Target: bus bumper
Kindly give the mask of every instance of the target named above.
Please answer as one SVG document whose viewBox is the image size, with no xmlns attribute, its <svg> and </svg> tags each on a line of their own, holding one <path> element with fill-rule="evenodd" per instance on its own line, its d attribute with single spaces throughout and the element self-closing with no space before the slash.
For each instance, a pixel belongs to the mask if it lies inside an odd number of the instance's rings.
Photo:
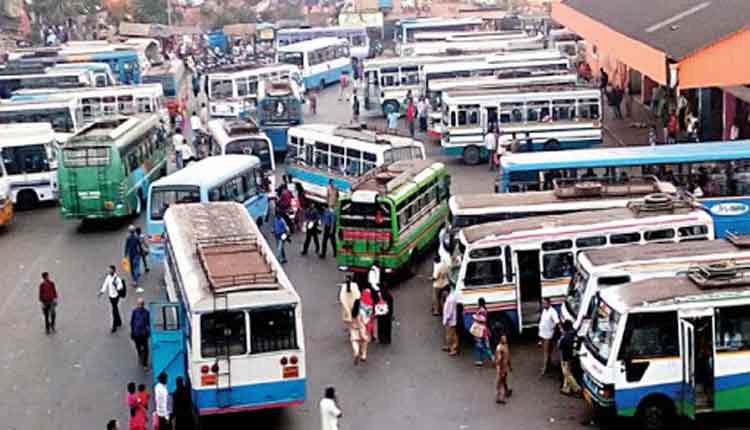
<svg viewBox="0 0 750 430">
<path fill-rule="evenodd" d="M 281 408 L 303 404 L 306 397 L 306 379 L 300 379 L 243 385 L 233 385 L 231 390 L 219 390 L 215 388 L 193 389 L 193 399 L 200 416 L 243 412 L 256 410 Z M 219 405 L 219 400 L 223 401 Z"/>
</svg>

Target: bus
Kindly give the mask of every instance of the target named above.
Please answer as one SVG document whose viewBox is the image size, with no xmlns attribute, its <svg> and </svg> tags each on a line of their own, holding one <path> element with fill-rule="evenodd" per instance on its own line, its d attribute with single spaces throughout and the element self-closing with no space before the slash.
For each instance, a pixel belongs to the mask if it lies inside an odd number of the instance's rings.
<svg viewBox="0 0 750 430">
<path fill-rule="evenodd" d="M 295 65 L 287 64 L 274 64 L 251 66 L 247 69 L 231 72 L 212 73 L 207 76 L 207 96 L 209 104 L 209 112 L 212 117 L 237 118 L 247 117 L 256 108 L 259 82 L 270 79 L 290 79 L 295 81 L 302 92 L 304 92 L 304 85 L 300 71 Z"/>
<path fill-rule="evenodd" d="M 120 84 L 132 84 L 141 82 L 141 59 L 136 51 L 129 47 L 121 46 L 105 46 L 81 46 L 74 48 L 44 48 L 28 50 L 20 50 L 13 55 L 11 59 L 14 64 L 42 64 L 50 66 L 62 63 L 103 63 L 108 65 L 117 78 Z"/>
<path fill-rule="evenodd" d="M 67 141 L 72 135 L 80 131 L 85 125 L 81 107 L 78 103 L 76 98 L 72 97 L 61 100 L 37 101 L 25 101 L 0 103 L 0 124 L 33 123 L 49 123 L 55 132 L 56 140 L 60 143 Z"/>
<path fill-rule="evenodd" d="M 336 259 L 340 270 L 366 274 L 370 267 L 377 265 L 385 275 L 414 274 L 417 268 L 419 259 L 437 240 L 439 231 L 445 224 L 448 213 L 448 202 L 450 195 L 450 176 L 446 167 L 442 163 L 425 160 L 405 160 L 383 166 L 369 173 L 352 186 L 352 193 L 339 197 L 336 220 Z"/>
<path fill-rule="evenodd" d="M 697 265 L 714 265 L 726 261 L 733 261 L 738 265 L 750 265 L 750 251 L 741 240 L 732 240 L 738 236 L 732 236 L 727 239 L 701 241 L 698 246 L 682 243 L 658 243 L 591 250 L 583 252 L 579 255 L 574 277 L 570 284 L 560 315 L 562 319 L 572 321 L 579 334 L 584 336 L 594 312 L 592 303 L 599 292 L 609 287 L 657 277 L 672 277 L 686 273 L 690 267 Z"/>
<path fill-rule="evenodd" d="M 370 51 L 370 40 L 365 26 L 333 26 L 331 27 L 295 28 L 289 28 L 281 29 L 276 32 L 276 49 L 296 43 L 324 37 L 346 39 L 349 43 L 352 60 L 359 61 L 369 57 Z"/>
<path fill-rule="evenodd" d="M 169 391 L 174 389 L 176 377 L 182 377 L 190 388 L 193 407 L 196 417 L 302 405 L 306 397 L 306 359 L 301 300 L 260 230 L 240 204 L 230 202 L 179 204 L 165 214 L 165 229 L 167 233 L 167 254 L 165 266 L 166 302 L 150 303 L 151 327 L 152 374 L 155 384 L 160 373 L 169 374 Z"/>
<path fill-rule="evenodd" d="M 532 87 L 522 89 L 504 89 L 488 91 L 448 91 L 443 93 L 443 112 L 441 145 L 444 154 L 453 157 L 462 157 L 465 163 L 474 166 L 489 156 L 484 145 L 484 136 L 490 124 L 497 124 L 506 142 L 518 140 L 523 151 L 532 151 L 588 148 L 602 143 L 601 104 L 601 91 L 585 87 L 565 86 Z"/>
<path fill-rule="evenodd" d="M 92 63 L 58 63 L 48 69 L 49 71 L 66 70 L 74 70 L 78 69 L 91 72 L 94 77 L 95 87 L 106 87 L 116 85 L 117 81 L 108 64 L 90 62 Z"/>
<path fill-rule="evenodd" d="M 294 80 L 287 79 L 285 80 L 267 80 L 259 82 L 258 97 L 258 107 L 256 113 L 258 125 L 272 141 L 274 151 L 285 155 L 287 151 L 288 131 L 289 127 L 297 126 L 303 123 L 304 115 L 303 108 L 304 96 Z"/>
<path fill-rule="evenodd" d="M 70 88 L 95 87 L 95 82 L 92 73 L 84 70 L 75 70 L 65 70 L 51 71 L 39 74 L 7 75 L 0 74 L 0 99 L 10 99 L 14 91 L 21 89 L 46 88 Z"/>
<path fill-rule="evenodd" d="M 158 113 L 166 122 L 169 118 L 165 104 L 164 95 L 161 84 L 141 84 L 139 85 L 128 85 L 99 88 L 85 88 L 60 90 L 48 89 L 22 90 L 15 91 L 10 100 L 14 102 L 43 101 L 76 99 L 80 107 L 84 124 L 100 118 L 115 115 L 132 115 L 138 113 Z"/>
<path fill-rule="evenodd" d="M 429 99 L 432 110 L 428 119 L 428 136 L 438 140 L 442 135 L 442 93 L 450 90 L 458 91 L 463 90 L 486 90 L 491 91 L 495 89 L 540 87 L 551 86 L 572 86 L 578 83 L 578 78 L 576 74 L 565 71 L 525 70 L 505 70 L 493 76 L 466 77 L 439 79 L 430 79 L 429 88 L 426 95 Z"/>
<path fill-rule="evenodd" d="M 464 32 L 446 31 L 444 32 L 438 31 L 415 33 L 413 37 L 415 43 L 426 42 L 436 42 L 452 40 L 460 41 L 467 40 L 474 40 L 478 38 L 502 39 L 517 38 L 522 37 L 527 35 L 527 33 L 521 30 L 510 30 L 506 31 L 474 31 Z"/>
<path fill-rule="evenodd" d="M 748 411 L 750 400 L 745 379 L 750 369 L 747 355 L 750 350 L 750 272 L 747 265 L 736 265 L 730 260 L 724 264 L 713 266 L 701 265 L 690 268 L 688 273 L 673 277 L 649 279 L 608 288 L 600 292 L 594 303 L 594 316 L 584 340 L 580 356 L 583 373 L 583 396 L 591 406 L 602 414 L 636 418 L 642 428 L 652 430 L 673 428 L 680 419 L 693 420 L 697 417 L 715 413 Z"/>
<path fill-rule="evenodd" d="M 25 209 L 33 207 L 40 202 L 53 202 L 57 200 L 57 153 L 58 147 L 54 130 L 49 123 L 18 123 L 0 125 L 0 163 L 2 167 L 3 175 L 9 183 L 11 200 L 17 207 Z"/>
<path fill-rule="evenodd" d="M 291 177 L 293 182 L 300 183 L 310 199 L 320 202 L 326 202 L 327 185 L 331 179 L 338 190 L 345 193 L 351 191 L 352 183 L 359 178 L 377 167 L 401 160 L 425 160 L 425 152 L 422 143 L 403 135 L 395 134 L 394 130 L 371 130 L 353 126 L 342 126 L 331 124 L 307 124 L 290 128 L 288 132 L 289 138 L 287 174 Z"/>
<path fill-rule="evenodd" d="M 450 38 L 444 41 L 432 42 L 419 42 L 396 46 L 396 55 L 401 57 L 432 55 L 453 55 L 487 53 L 539 50 L 545 48 L 544 36 L 539 33 L 534 35 L 492 36 L 477 36 L 473 38 Z"/>
<path fill-rule="evenodd" d="M 277 48 L 277 62 L 296 66 L 300 69 L 305 89 L 316 88 L 323 88 L 328 84 L 337 83 L 343 73 L 353 77 L 353 71 L 348 43 L 347 39 L 325 37 L 293 44 Z"/>
<path fill-rule="evenodd" d="M 740 141 L 712 142 L 657 146 L 608 148 L 567 151 L 564 158 L 555 152 L 547 152 L 516 154 L 507 154 L 501 158 L 500 172 L 496 190 L 502 192 L 520 192 L 549 189 L 554 178 L 597 177 L 615 181 L 623 177 L 653 175 L 663 181 L 672 183 L 694 195 L 713 216 L 718 238 L 724 237 L 728 231 L 740 234 L 750 234 L 750 151 L 750 140 Z"/>
<path fill-rule="evenodd" d="M 12 220 L 14 215 L 14 211 L 12 199 L 10 195 L 10 182 L 8 178 L 4 177 L 4 173 L 0 170 L 0 229 L 6 228 Z"/>
<path fill-rule="evenodd" d="M 275 168 L 275 161 L 273 155 L 272 143 L 269 137 L 263 133 L 253 119 L 243 120 L 234 120 L 220 119 L 210 120 L 208 124 L 209 144 L 209 155 L 223 155 L 236 154 L 253 155 L 259 159 L 261 167 L 273 180 Z"/>
<path fill-rule="evenodd" d="M 96 121 L 83 129 L 61 146 L 59 158 L 61 162 L 58 173 L 60 211 L 62 218 L 88 220 L 121 217 L 140 213 L 145 205 L 149 185 L 167 173 L 167 138 L 161 127 L 160 120 L 156 114 L 109 118 Z"/>
<path fill-rule="evenodd" d="M 451 274 L 451 282 L 456 288 L 458 303 L 462 309 L 464 326 L 468 331 L 477 308 L 478 299 L 483 297 L 490 312 L 489 325 L 494 341 L 500 333 L 521 333 L 523 329 L 537 326 L 542 309 L 542 300 L 549 299 L 556 308 L 563 302 L 580 251 L 629 244 L 643 244 L 652 241 L 678 241 L 714 238 L 713 223 L 709 214 L 685 200 L 670 200 L 668 204 L 651 203 L 648 198 L 632 203 L 629 207 L 596 211 L 534 217 L 476 225 L 461 230 L 453 250 L 455 264 Z"/>
<path fill-rule="evenodd" d="M 171 117 L 173 118 L 178 115 L 186 116 L 191 89 L 191 84 L 190 73 L 185 67 L 183 62 L 179 60 L 172 61 L 150 67 L 142 76 L 142 80 L 143 84 L 152 83 L 160 84 L 162 86 L 164 95 L 166 98 L 166 106 Z"/>
<path fill-rule="evenodd" d="M 268 216 L 268 191 L 265 184 L 268 172 L 262 168 L 259 160 L 256 156 L 232 154 L 209 157 L 193 163 L 171 174 L 152 183 L 148 192 L 146 230 L 151 258 L 157 261 L 162 261 L 164 256 L 164 217 L 168 208 L 178 204 L 203 202 L 234 201 L 242 204 L 259 227 Z"/>
<path fill-rule="evenodd" d="M 420 33 L 449 32 L 461 32 L 466 33 L 471 32 L 475 32 L 479 33 L 483 28 L 483 20 L 479 17 L 455 18 L 407 18 L 399 20 L 396 25 L 396 29 L 394 36 L 397 45 L 409 43 L 415 41 L 416 34 Z"/>
</svg>

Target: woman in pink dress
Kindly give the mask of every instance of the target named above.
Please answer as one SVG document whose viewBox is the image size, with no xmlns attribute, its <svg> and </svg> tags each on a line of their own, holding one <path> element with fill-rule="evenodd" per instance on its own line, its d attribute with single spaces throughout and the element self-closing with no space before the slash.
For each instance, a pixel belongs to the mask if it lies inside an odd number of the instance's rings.
<svg viewBox="0 0 750 430">
<path fill-rule="evenodd" d="M 129 426 L 130 430 L 147 430 L 147 420 L 145 406 L 142 402 L 142 398 L 136 394 L 136 383 L 130 382 L 127 387 L 128 391 L 127 402 L 129 409 Z"/>
</svg>

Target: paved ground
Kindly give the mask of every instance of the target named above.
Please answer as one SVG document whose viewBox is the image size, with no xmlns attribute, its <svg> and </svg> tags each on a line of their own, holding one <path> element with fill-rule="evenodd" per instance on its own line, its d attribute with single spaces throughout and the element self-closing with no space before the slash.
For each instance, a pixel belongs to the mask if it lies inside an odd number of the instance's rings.
<svg viewBox="0 0 750 430">
<path fill-rule="evenodd" d="M 473 368 L 468 344 L 456 360 L 441 352 L 439 321 L 429 314 L 430 263 L 423 263 L 417 276 L 395 290 L 395 312 L 394 343 L 387 347 L 373 346 L 368 365 L 354 368 L 350 360 L 350 347 L 339 320 L 336 283 L 343 279 L 330 258 L 322 263 L 317 257 L 300 257 L 297 252 L 288 252 L 291 261 L 285 268 L 303 298 L 308 364 L 308 401 L 304 406 L 284 411 L 257 413 L 211 420 L 206 427 L 210 429 L 319 429 L 317 403 L 324 387 L 333 384 L 338 390 L 344 415 L 343 429 L 499 429 L 574 429 L 583 415 L 582 400 L 560 396 L 555 378 L 537 378 L 539 350 L 532 338 L 514 340 L 512 346 L 514 370 L 510 381 L 515 393 L 507 407 L 493 403 L 494 370 Z M 109 304 L 96 296 L 107 266 L 120 260 L 127 225 L 131 222 L 142 224 L 142 219 L 108 223 L 83 230 L 78 222 L 61 221 L 54 206 L 17 214 L 14 224 L 0 234 L 0 292 L 0 376 L 5 392 L 0 397 L 0 414 L 7 429 L 101 429 L 108 418 L 117 417 L 126 429 L 125 384 L 130 381 L 150 383 L 150 377 L 139 368 L 127 331 L 109 334 Z M 58 311 L 58 332 L 50 337 L 44 334 L 42 317 L 37 301 L 37 287 L 41 271 L 50 271 L 61 295 Z M 468 167 L 452 160 L 447 162 L 453 175 L 453 192 L 492 191 L 493 175 L 484 167 Z M 326 91 L 319 102 L 319 118 L 307 118 L 308 122 L 349 118 L 349 107 L 335 101 L 334 89 Z M 147 299 L 157 298 L 161 267 L 146 275 Z M 131 290 L 121 311 L 128 316 L 137 296 Z M 427 144 L 430 158 L 441 159 L 437 145 Z M 292 248 L 299 246 L 299 237 Z"/>
</svg>

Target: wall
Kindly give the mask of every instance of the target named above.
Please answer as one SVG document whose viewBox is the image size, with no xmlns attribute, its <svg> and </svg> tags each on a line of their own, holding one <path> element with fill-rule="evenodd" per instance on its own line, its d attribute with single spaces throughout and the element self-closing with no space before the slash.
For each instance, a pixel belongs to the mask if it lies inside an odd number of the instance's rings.
<svg viewBox="0 0 750 430">
<path fill-rule="evenodd" d="M 745 28 L 681 60 L 679 64 L 679 84 L 681 88 L 719 87 L 723 86 L 744 85 L 750 83 L 750 57 L 747 52 L 750 45 L 750 29 Z"/>
</svg>

